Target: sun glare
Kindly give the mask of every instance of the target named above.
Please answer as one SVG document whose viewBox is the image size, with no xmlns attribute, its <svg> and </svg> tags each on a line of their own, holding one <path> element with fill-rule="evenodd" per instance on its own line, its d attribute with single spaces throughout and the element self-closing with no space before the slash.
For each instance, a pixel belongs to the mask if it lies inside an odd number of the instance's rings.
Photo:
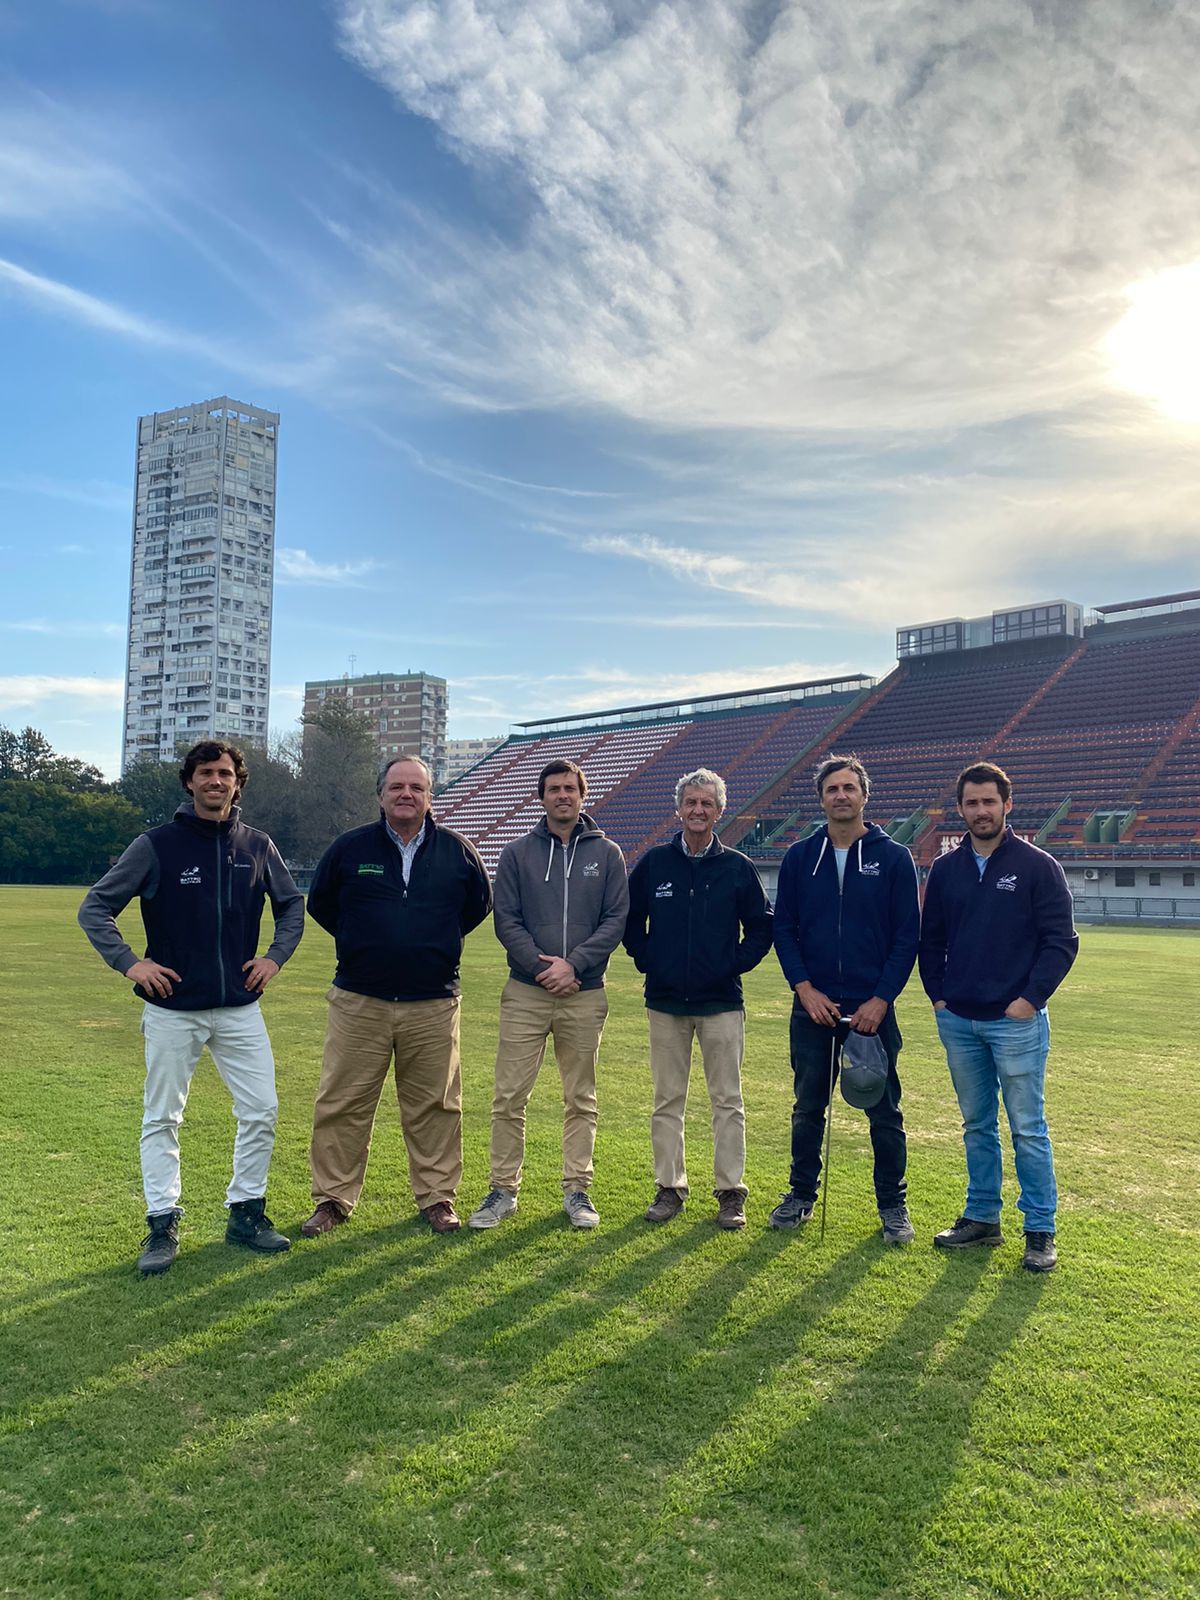
<svg viewBox="0 0 1200 1600">
<path fill-rule="evenodd" d="M 1100 344 L 1108 360 L 1112 379 L 1119 387 L 1148 399 L 1166 416 L 1186 423 L 1200 423 L 1200 262 L 1165 271 L 1128 289 L 1129 309 Z"/>
</svg>

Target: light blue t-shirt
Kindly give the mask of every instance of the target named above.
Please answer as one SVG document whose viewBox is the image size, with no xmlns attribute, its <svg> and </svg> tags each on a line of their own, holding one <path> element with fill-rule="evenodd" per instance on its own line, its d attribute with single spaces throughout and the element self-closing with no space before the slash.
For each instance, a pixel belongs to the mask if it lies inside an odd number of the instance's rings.
<svg viewBox="0 0 1200 1600">
<path fill-rule="evenodd" d="M 980 879 L 984 875 L 989 857 L 985 855 L 981 855 L 973 850 L 971 850 L 978 868 Z"/>
<path fill-rule="evenodd" d="M 839 889 L 843 888 L 846 861 L 851 847 L 841 848 L 834 847 L 834 852 L 839 882 Z"/>
</svg>

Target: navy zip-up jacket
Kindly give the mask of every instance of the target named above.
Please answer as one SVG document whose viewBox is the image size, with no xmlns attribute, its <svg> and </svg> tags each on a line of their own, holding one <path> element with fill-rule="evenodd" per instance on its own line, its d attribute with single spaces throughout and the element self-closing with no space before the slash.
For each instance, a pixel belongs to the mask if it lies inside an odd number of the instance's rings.
<svg viewBox="0 0 1200 1600">
<path fill-rule="evenodd" d="M 484 920 L 492 906 L 488 876 L 476 848 L 460 834 L 436 824 L 431 814 L 424 819 L 425 837 L 412 861 L 409 883 L 405 886 L 401 857 L 381 815 L 379 821 L 341 834 L 327 849 L 316 869 L 307 900 L 309 915 L 336 939 L 337 963 L 334 985 L 347 991 L 389 1001 L 419 1001 L 459 995 L 459 966 L 465 936 Z"/>
<path fill-rule="evenodd" d="M 93 946 L 111 966 L 124 974 L 138 959 L 117 928 L 114 918 L 138 897 L 147 940 L 146 957 L 181 974 L 170 995 L 162 998 L 134 985 L 135 995 L 162 1009 L 185 1011 L 254 1004 L 261 995 L 246 989 L 243 965 L 256 957 L 264 902 L 269 896 L 275 919 L 275 935 L 266 955 L 281 967 L 298 946 L 303 932 L 303 899 L 268 835 L 241 823 L 237 806 L 223 823 L 196 816 L 190 799 L 179 806 L 172 821 L 140 835 L 88 893 L 77 917 Z"/>
<path fill-rule="evenodd" d="M 1051 855 L 1016 837 L 1009 826 L 1003 842 L 991 853 L 981 878 L 968 832 L 956 849 L 935 861 L 926 886 L 919 955 L 921 981 L 932 1003 L 944 1001 L 950 1010 L 972 1021 L 1000 1020 L 1011 1002 L 1021 997 L 1040 1011 L 1064 979 L 1078 953 L 1078 938 L 1073 925 L 1073 902 L 1062 868 Z"/>
<path fill-rule="evenodd" d="M 790 847 L 781 864 L 774 918 L 774 946 L 790 988 L 805 980 L 840 1004 L 843 1013 L 876 996 L 892 1004 L 905 987 L 916 958 L 920 924 L 916 874 L 910 851 L 894 842 L 878 824 L 871 824 L 846 857 L 843 885 L 839 886 L 834 849 L 825 826 Z"/>
<path fill-rule="evenodd" d="M 772 912 L 757 871 L 746 856 L 723 846 L 716 838 L 707 854 L 693 858 L 678 832 L 670 843 L 650 849 L 635 866 L 629 880 L 630 904 L 623 944 L 640 972 L 645 975 L 645 1004 L 650 1009 L 678 1015 L 706 1015 L 743 1008 L 741 975 L 757 966 L 772 946 Z"/>
</svg>

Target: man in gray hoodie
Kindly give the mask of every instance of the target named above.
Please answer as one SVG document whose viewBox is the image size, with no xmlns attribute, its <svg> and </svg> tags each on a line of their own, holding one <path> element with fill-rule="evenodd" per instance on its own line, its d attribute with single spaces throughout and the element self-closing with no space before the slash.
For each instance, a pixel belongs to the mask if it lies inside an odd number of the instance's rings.
<svg viewBox="0 0 1200 1600">
<path fill-rule="evenodd" d="M 526 1107 L 543 1060 L 548 1037 L 552 1037 L 564 1094 L 563 1171 L 564 1210 L 574 1227 L 594 1228 L 600 1218 L 590 1199 L 596 1126 L 595 1070 L 607 1006 L 604 977 L 609 957 L 622 939 L 628 907 L 628 889 L 623 854 L 582 809 L 588 785 L 581 769 L 569 760 L 550 761 L 539 776 L 538 794 L 546 814 L 531 832 L 505 846 L 499 858 L 494 887 L 494 929 L 507 954 L 510 976 L 502 994 L 492 1119 L 490 1191 L 468 1220 L 471 1228 L 491 1229 L 516 1211 L 524 1157 Z"/>
</svg>

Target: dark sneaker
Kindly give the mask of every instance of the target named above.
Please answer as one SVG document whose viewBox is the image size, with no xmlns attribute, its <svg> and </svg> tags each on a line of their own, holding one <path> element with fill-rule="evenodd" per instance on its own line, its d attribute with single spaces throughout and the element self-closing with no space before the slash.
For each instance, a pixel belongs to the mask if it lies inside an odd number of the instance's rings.
<svg viewBox="0 0 1200 1600">
<path fill-rule="evenodd" d="M 960 1216 L 952 1227 L 935 1235 L 933 1242 L 935 1247 L 942 1249 L 954 1249 L 975 1246 L 995 1247 L 1003 1244 L 1003 1237 L 999 1223 L 990 1223 Z"/>
<path fill-rule="evenodd" d="M 643 1214 L 644 1220 L 654 1224 L 660 1224 L 670 1221 L 684 1209 L 685 1197 L 675 1188 L 668 1186 L 659 1186 L 655 1199 Z"/>
<path fill-rule="evenodd" d="M 912 1243 L 916 1237 L 905 1203 L 891 1207 L 881 1207 L 879 1212 L 881 1220 L 883 1242 L 888 1245 L 899 1246 Z"/>
<path fill-rule="evenodd" d="M 506 1219 L 518 1211 L 518 1201 L 516 1193 L 500 1188 L 493 1188 L 469 1216 L 468 1225 L 471 1229 L 485 1230 L 497 1227 Z"/>
<path fill-rule="evenodd" d="M 461 1220 L 458 1216 L 451 1201 L 439 1201 L 421 1209 L 421 1213 L 435 1234 L 444 1234 L 458 1230 L 461 1226 Z"/>
<path fill-rule="evenodd" d="M 149 1231 L 143 1242 L 137 1265 L 142 1275 L 157 1275 L 167 1272 L 174 1262 L 178 1252 L 178 1224 L 180 1213 L 174 1209 L 165 1213 L 147 1216 Z"/>
<path fill-rule="evenodd" d="M 572 1227 L 579 1229 L 593 1229 L 599 1226 L 600 1217 L 587 1192 L 582 1190 L 578 1190 L 565 1195 L 563 1205 Z"/>
<path fill-rule="evenodd" d="M 815 1202 L 802 1198 L 790 1190 L 783 1195 L 780 1202 L 771 1212 L 768 1221 L 770 1227 L 780 1229 L 793 1229 L 807 1223 L 812 1217 Z"/>
<path fill-rule="evenodd" d="M 746 1226 L 744 1203 L 745 1197 L 737 1190 L 716 1191 L 718 1204 L 717 1225 L 723 1229 L 730 1231 L 738 1230 Z"/>
<path fill-rule="evenodd" d="M 272 1253 L 285 1251 L 290 1248 L 290 1240 L 275 1229 L 271 1219 L 265 1215 L 265 1197 L 231 1203 L 229 1207 L 229 1215 L 225 1237 L 226 1242 L 263 1252 Z"/>
<path fill-rule="evenodd" d="M 1057 1255 L 1055 1233 L 1040 1231 L 1025 1232 L 1025 1246 L 1022 1267 L 1031 1272 L 1049 1272 L 1057 1266 Z"/>
<path fill-rule="evenodd" d="M 319 1203 L 310 1217 L 301 1224 L 300 1233 L 304 1238 L 315 1238 L 328 1232 L 347 1221 L 349 1214 L 342 1209 L 338 1203 L 331 1200 L 324 1200 Z"/>
</svg>

